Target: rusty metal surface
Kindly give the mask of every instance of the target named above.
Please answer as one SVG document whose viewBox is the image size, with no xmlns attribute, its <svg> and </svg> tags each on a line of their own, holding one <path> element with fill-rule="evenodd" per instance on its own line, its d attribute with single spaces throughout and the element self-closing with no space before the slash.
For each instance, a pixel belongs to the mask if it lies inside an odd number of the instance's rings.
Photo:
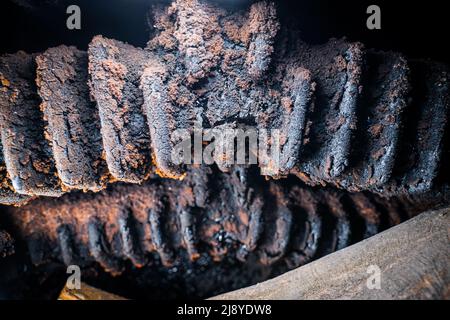
<svg viewBox="0 0 450 320">
<path fill-rule="evenodd" d="M 69 193 L 59 198 L 39 198 L 22 207 L 9 207 L 4 214 L 13 225 L 17 238 L 24 242 L 33 265 L 45 269 L 55 264 L 61 268 L 75 264 L 82 268 L 84 277 L 94 282 L 99 274 L 114 279 L 119 283 L 126 281 L 128 286 L 142 288 L 150 297 L 164 295 L 206 297 L 263 281 L 372 236 L 413 216 L 426 208 L 443 206 L 448 198 L 448 192 L 428 194 L 424 196 L 383 198 L 372 194 L 356 193 L 352 194 L 329 188 L 311 188 L 300 184 L 296 179 L 273 181 L 266 181 L 256 172 L 241 170 L 225 173 L 205 167 L 192 170 L 183 181 L 171 180 L 151 180 L 141 185 L 127 184 L 115 184 L 107 190 L 95 193 Z"/>
<path fill-rule="evenodd" d="M 429 61 L 412 61 L 400 54 L 365 49 L 363 44 L 331 39 L 326 45 L 313 46 L 302 42 L 295 33 L 279 26 L 275 5 L 267 2 L 254 3 L 246 10 L 233 13 L 212 4 L 195 1 L 174 1 L 168 9 L 155 11 L 154 23 L 156 30 L 145 49 L 100 36 L 93 37 L 87 52 L 64 46 L 49 49 L 41 54 L 17 53 L 0 57 L 2 143 L 3 147 L 2 202 L 19 204 L 31 196 L 56 196 L 74 189 L 99 191 L 112 181 L 140 183 L 156 173 L 163 177 L 182 179 L 187 169 L 172 162 L 171 157 L 175 142 L 170 139 L 174 130 L 184 128 L 191 132 L 195 127 L 227 129 L 281 129 L 281 166 L 276 170 L 269 164 L 258 163 L 262 174 L 271 177 L 294 175 L 311 185 L 331 185 L 354 192 L 368 190 L 385 194 L 420 193 L 449 182 L 440 164 L 448 145 L 445 137 L 449 100 L 447 66 Z M 213 157 L 221 171 L 228 171 L 231 166 L 217 150 Z"/>
<path fill-rule="evenodd" d="M 264 1 L 251 4 L 244 10 L 234 12 L 209 2 L 176 0 L 166 7 L 155 9 L 151 22 L 155 29 L 146 47 L 140 48 L 102 36 L 93 37 L 87 51 L 61 45 L 36 54 L 21 52 L 0 55 L 0 203 L 5 204 L 2 220 L 7 221 L 8 233 L 0 231 L 0 254 L 11 255 L 9 233 L 19 242 L 25 265 L 33 270 L 31 283 L 48 283 L 68 265 L 80 264 L 89 279 L 108 285 L 113 292 L 134 292 L 138 297 L 206 297 L 263 281 L 372 236 L 421 212 L 448 204 L 450 176 L 445 164 L 449 159 L 449 73 L 447 65 L 424 60 L 411 60 L 400 53 L 377 51 L 343 39 L 333 39 L 322 45 L 308 45 L 287 25 L 280 24 L 274 3 Z M 191 134 L 196 127 L 226 129 L 281 129 L 281 159 L 279 171 L 267 164 L 252 166 L 229 165 L 221 152 L 213 153 L 214 165 L 175 165 L 169 158 L 175 146 L 170 135 L 181 127 Z"/>
</svg>

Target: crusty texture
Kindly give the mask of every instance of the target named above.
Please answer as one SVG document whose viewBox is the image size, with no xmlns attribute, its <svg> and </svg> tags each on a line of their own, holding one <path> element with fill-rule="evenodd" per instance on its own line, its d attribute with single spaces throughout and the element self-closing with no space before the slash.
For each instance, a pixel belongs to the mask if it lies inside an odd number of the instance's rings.
<svg viewBox="0 0 450 320">
<path fill-rule="evenodd" d="M 412 193 L 423 193 L 449 184 L 449 175 L 444 164 L 449 148 L 449 127 L 447 122 L 450 99 L 447 66 L 424 61 L 411 61 L 397 53 L 368 50 L 361 44 L 333 38 L 327 44 L 315 45 L 306 44 L 289 25 L 280 26 L 275 4 L 265 1 L 249 4 L 247 8 L 239 11 L 226 10 L 209 1 L 172 1 L 169 6 L 156 9 L 152 22 L 155 32 L 144 50 L 100 35 L 93 39 L 88 50 L 88 70 L 84 69 L 85 54 L 73 48 L 59 47 L 38 56 L 39 67 L 37 78 L 47 125 L 47 137 L 52 143 L 52 150 L 44 142 L 42 153 L 55 160 L 56 168 L 65 191 L 71 188 L 96 191 L 102 188 L 105 182 L 119 181 L 141 183 L 154 173 L 162 177 L 182 180 L 191 166 L 210 159 L 194 159 L 189 163 L 176 163 L 172 157 L 178 149 L 176 133 L 190 138 L 203 129 L 212 129 L 212 143 L 200 145 L 205 154 L 210 152 L 213 161 L 223 173 L 235 169 L 234 140 L 222 140 L 215 134 L 256 128 L 259 138 L 258 163 L 261 175 L 274 178 L 284 178 L 293 174 L 311 186 L 333 186 L 353 192 L 369 191 L 384 195 Z M 3 174 L 5 195 L 9 193 L 8 178 L 16 178 L 15 163 L 8 163 L 13 143 L 4 141 L 4 153 L 7 172 Z M 6 78 L 2 91 L 16 97 Z M 48 186 L 58 184 L 58 177 L 49 174 Z M 34 72 L 32 67 L 26 77 L 30 87 Z M 60 110 L 66 108 L 67 116 L 52 112 L 56 107 Z M 11 61 L 22 59 L 22 54 L 8 56 Z M 45 194 L 41 191 L 20 191 L 32 195 Z M 51 66 L 60 75 L 60 79 L 47 69 Z M 38 101 L 35 91 L 29 90 L 29 96 Z M 80 114 L 93 121 L 77 120 Z M 88 90 L 96 105 L 87 100 Z M 67 107 L 58 102 L 67 98 Z M 99 157 L 103 147 L 105 162 Z M 89 77 L 89 90 L 83 83 Z M 10 203 L 15 201 L 6 197 L 3 202 Z M 5 123 L 13 119 L 5 114 Z M 18 130 L 32 125 L 26 122 Z M 266 141 L 268 151 L 261 147 Z M 33 117 L 42 117 L 36 112 Z"/>
<path fill-rule="evenodd" d="M 445 174 L 443 170 L 448 164 L 441 160 L 444 153 L 450 151 L 445 144 L 445 133 L 449 131 L 448 120 L 450 109 L 450 71 L 448 66 L 438 63 L 426 61 L 414 61 L 411 63 L 413 91 L 413 101 L 409 109 L 405 122 L 404 140 L 408 140 L 399 151 L 399 158 L 397 162 L 395 176 L 389 183 L 385 189 L 399 191 L 405 193 L 421 193 L 431 189 L 435 186 L 439 173 Z"/>
<path fill-rule="evenodd" d="M 6 165 L 4 161 L 4 157 L 2 152 L 0 149 L 0 203 L 7 205 L 19 205 L 24 203 L 31 198 L 28 196 L 19 194 L 15 192 L 11 182 L 8 176 Z"/>
<path fill-rule="evenodd" d="M 52 144 L 53 155 L 61 182 L 68 188 L 97 191 L 103 187 L 108 178 L 108 174 L 104 158 L 97 106 L 89 100 L 88 75 L 88 58 L 86 53 L 73 47 L 62 46 L 52 48 L 37 56 L 37 83 L 39 90 L 39 94 L 43 101 L 41 106 L 47 125 L 47 137 Z"/>
<path fill-rule="evenodd" d="M 4 55 L 0 57 L 0 73 L 3 80 L 0 95 L 0 118 L 3 153 L 8 173 L 15 191 L 21 194 L 30 195 L 59 196 L 62 192 L 60 182 L 57 175 L 50 144 L 44 137 L 44 121 L 39 108 L 40 102 L 35 83 L 36 65 L 34 60 L 35 56 L 22 52 L 13 55 Z"/>
<path fill-rule="evenodd" d="M 87 272 L 91 270 L 104 271 L 117 277 L 125 277 L 129 283 L 150 289 L 157 288 L 162 291 L 182 285 L 184 294 L 192 293 L 200 297 L 258 282 L 304 264 L 369 237 L 418 213 L 424 208 L 432 208 L 449 202 L 448 192 L 430 194 L 425 197 L 397 198 L 386 199 L 361 193 L 350 194 L 332 189 L 311 189 L 294 180 L 289 183 L 277 181 L 267 181 L 252 169 L 237 168 L 226 174 L 206 166 L 189 170 L 183 181 L 167 179 L 152 180 L 141 184 L 117 184 L 97 193 L 72 192 L 59 198 L 39 198 L 20 208 L 9 207 L 5 214 L 14 224 L 18 238 L 25 240 L 33 263 L 43 267 L 51 263 L 62 265 L 78 264 Z"/>
<path fill-rule="evenodd" d="M 364 90 L 364 94 L 361 98 L 361 109 L 358 115 L 358 123 L 355 140 L 350 159 L 349 168 L 341 178 L 335 182 L 350 190 L 368 189 L 385 184 L 389 181 L 393 171 L 399 144 L 399 139 L 404 110 L 407 106 L 407 98 L 410 90 L 408 62 L 400 54 L 370 51 L 367 56 L 367 71 L 362 84 L 372 90 Z"/>
<path fill-rule="evenodd" d="M 364 55 L 360 44 L 351 44 L 341 41 L 333 41 L 321 47 L 306 47 L 299 50 L 302 54 L 298 57 L 298 61 L 308 69 L 312 71 L 313 79 L 317 83 L 315 109 L 310 118 L 312 123 L 307 142 L 304 147 L 304 152 L 300 155 L 299 168 L 305 174 L 315 183 L 330 182 L 338 176 L 347 168 L 351 145 L 352 131 L 356 129 L 356 114 L 361 87 L 361 77 L 364 61 Z"/>
<path fill-rule="evenodd" d="M 144 67 L 150 56 L 143 50 L 118 41 L 105 38 L 101 36 L 95 36 L 89 46 L 88 52 L 89 58 L 89 69 L 91 93 L 98 105 L 101 124 L 101 130 L 108 168 L 112 176 L 118 180 L 129 182 L 142 182 L 148 175 L 151 167 L 150 142 L 147 123 L 142 111 L 143 99 L 142 92 L 139 88 L 139 80 Z"/>
</svg>

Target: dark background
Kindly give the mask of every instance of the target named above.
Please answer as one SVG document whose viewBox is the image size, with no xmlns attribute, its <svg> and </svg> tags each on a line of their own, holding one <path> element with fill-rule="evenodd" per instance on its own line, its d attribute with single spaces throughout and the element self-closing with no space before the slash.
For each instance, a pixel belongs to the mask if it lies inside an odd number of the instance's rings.
<svg viewBox="0 0 450 320">
<path fill-rule="evenodd" d="M 391 1 L 365 0 L 348 1 L 316 0 L 277 1 L 282 20 L 287 18 L 297 21 L 302 31 L 302 37 L 310 43 L 321 43 L 332 37 L 346 36 L 351 40 L 357 40 L 365 43 L 367 47 L 400 51 L 413 58 L 429 58 L 450 63 L 450 46 L 445 45 L 449 38 L 448 27 L 450 12 L 446 10 L 445 1 L 430 0 L 419 2 L 400 0 Z M 49 47 L 64 44 L 76 45 L 79 49 L 86 49 L 89 42 L 94 35 L 98 34 L 128 42 L 137 46 L 144 46 L 149 36 L 149 29 L 146 23 L 147 13 L 154 2 L 169 3 L 165 0 L 40 0 L 2 0 L 0 6 L 0 52 L 14 52 L 21 49 L 31 52 L 42 51 Z M 366 25 L 366 8 L 372 4 L 380 5 L 382 14 L 382 30 L 367 30 Z M 66 7 L 71 4 L 78 4 L 81 9 L 82 30 L 67 30 L 66 25 Z M 236 7 L 249 5 L 250 0 L 209 0 Z"/>
</svg>

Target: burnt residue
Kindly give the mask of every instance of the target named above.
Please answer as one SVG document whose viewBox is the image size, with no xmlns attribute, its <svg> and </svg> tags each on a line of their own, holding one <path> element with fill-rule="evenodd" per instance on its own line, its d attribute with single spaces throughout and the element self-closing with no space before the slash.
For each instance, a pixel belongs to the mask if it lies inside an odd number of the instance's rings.
<svg viewBox="0 0 450 320">
<path fill-rule="evenodd" d="M 170 297 L 206 297 L 259 282 L 297 267 L 378 233 L 419 213 L 425 208 L 434 208 L 444 205 L 448 198 L 448 191 L 420 197 L 395 197 L 387 199 L 372 194 L 343 192 L 336 189 L 307 187 L 294 179 L 266 181 L 254 170 L 240 168 L 224 174 L 216 168 L 193 168 L 183 181 L 154 179 L 141 185 L 119 183 L 97 193 L 70 193 L 58 198 L 41 198 L 19 208 L 9 207 L 5 215 L 20 242 L 24 244 L 32 265 L 39 268 L 58 265 L 62 271 L 64 266 L 75 264 L 81 266 L 90 281 L 100 281 L 102 287 L 109 285 L 96 277 L 114 277 L 116 285 L 126 278 L 128 291 L 123 294 L 158 298 L 170 291 Z"/>
<path fill-rule="evenodd" d="M 426 60 L 411 60 L 399 53 L 373 50 L 345 39 L 333 39 L 323 44 L 311 45 L 301 40 L 297 31 L 279 21 L 275 4 L 266 1 L 248 4 L 241 11 L 200 0 L 179 1 L 152 9 L 152 37 L 143 49 L 105 36 L 94 36 L 86 51 L 67 46 L 51 48 L 41 53 L 28 54 L 22 51 L 0 56 L 0 119 L 2 151 L 0 155 L 0 202 L 10 206 L 3 208 L 7 229 L 18 240 L 20 267 L 29 270 L 18 286 L 26 296 L 51 295 L 63 280 L 66 265 L 79 264 L 85 280 L 128 297 L 162 298 L 205 297 L 262 281 L 371 236 L 418 213 L 449 203 L 448 170 L 444 165 L 449 153 L 449 66 Z M 228 164 L 224 153 L 213 153 L 216 166 L 177 166 L 170 161 L 174 144 L 170 135 L 177 129 L 186 129 L 189 134 L 197 127 L 224 129 L 282 129 L 280 170 L 267 163 L 249 167 Z M 11 256 L 12 237 L 0 230 L 0 253 Z"/>
<path fill-rule="evenodd" d="M 173 163 L 171 158 L 175 142 L 172 135 L 177 128 L 191 133 L 195 128 L 281 130 L 279 166 L 275 168 L 272 161 L 258 163 L 262 175 L 279 178 L 294 174 L 310 186 L 330 185 L 354 192 L 367 190 L 383 194 L 421 193 L 432 189 L 441 169 L 442 150 L 449 149 L 444 143 L 449 103 L 449 75 L 447 66 L 429 61 L 410 61 L 399 53 L 366 50 L 362 44 L 333 39 L 323 45 L 309 45 L 300 40 L 297 33 L 279 24 L 275 4 L 260 1 L 241 11 L 229 11 L 212 3 L 200 1 L 174 1 L 171 5 L 154 9 L 154 34 L 144 49 L 100 36 L 94 37 L 86 53 L 64 45 L 32 56 L 23 52 L 1 56 L 2 136 L 4 159 L 2 198 L 4 203 L 22 202 L 28 196 L 45 195 L 55 196 L 74 189 L 99 191 L 112 181 L 140 183 L 155 173 L 163 177 L 182 179 L 188 168 Z M 232 168 L 229 156 L 216 148 L 212 158 L 224 173 Z"/>
</svg>

